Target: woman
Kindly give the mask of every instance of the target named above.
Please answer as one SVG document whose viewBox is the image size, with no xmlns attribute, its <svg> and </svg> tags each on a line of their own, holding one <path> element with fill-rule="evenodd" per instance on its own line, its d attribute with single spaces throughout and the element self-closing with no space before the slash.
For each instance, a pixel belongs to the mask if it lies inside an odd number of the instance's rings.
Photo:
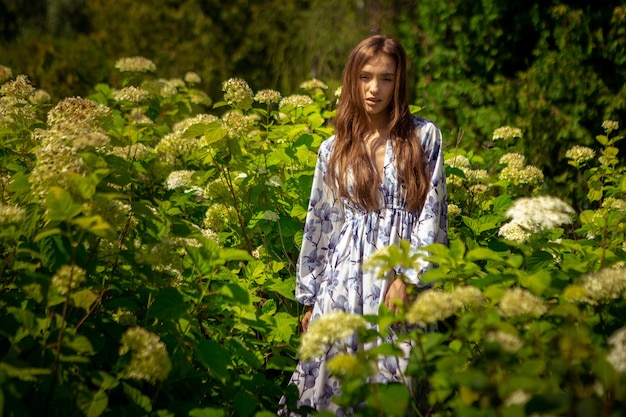
<svg viewBox="0 0 626 417">
<path fill-rule="evenodd" d="M 337 310 L 360 314 L 377 314 L 382 303 L 394 310 L 397 300 L 406 301 L 406 282 L 391 275 L 386 280 L 378 279 L 374 272 L 363 271 L 363 262 L 378 249 L 408 240 L 414 250 L 434 242 L 447 243 L 447 200 L 440 131 L 432 122 L 411 116 L 408 103 L 406 81 L 406 55 L 400 44 L 392 39 L 378 35 L 362 40 L 351 53 L 343 73 L 341 95 L 337 110 L 335 135 L 323 143 L 319 150 L 297 272 L 296 299 L 307 307 L 302 322 L 305 333 L 310 322 L 322 315 Z M 338 411 L 330 398 L 339 393 L 338 382 L 324 369 L 327 358 L 299 363 L 291 380 L 300 390 L 299 404 L 322 410 Z M 407 359 L 390 360 L 386 358 L 378 364 L 378 375 L 371 381 L 382 383 L 402 380 Z M 422 264 L 411 270 L 401 271 L 411 284 L 420 285 L 419 275 L 430 265 Z"/>
</svg>

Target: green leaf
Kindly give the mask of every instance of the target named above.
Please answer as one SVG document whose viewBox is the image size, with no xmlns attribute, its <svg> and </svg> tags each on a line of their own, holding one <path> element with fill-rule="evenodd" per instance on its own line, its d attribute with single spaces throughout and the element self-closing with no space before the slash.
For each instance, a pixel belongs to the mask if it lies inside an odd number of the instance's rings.
<svg viewBox="0 0 626 417">
<path fill-rule="evenodd" d="M 89 311 L 94 302 L 98 299 L 98 295 L 89 289 L 84 289 L 73 292 L 70 297 L 75 307 L 83 308 L 84 310 Z"/>
<path fill-rule="evenodd" d="M 221 293 L 237 303 L 245 305 L 250 305 L 250 296 L 247 290 L 237 284 L 233 283 L 230 283 L 222 287 Z"/>
<path fill-rule="evenodd" d="M 540 295 L 550 286 L 551 282 L 551 275 L 549 271 L 545 270 L 538 270 L 532 274 L 528 274 L 522 271 L 520 273 L 519 281 L 522 286 L 528 289 L 536 295 Z"/>
<path fill-rule="evenodd" d="M 160 290 L 157 294 L 154 301 L 150 307 L 150 313 L 157 318 L 163 320 L 174 320 L 178 319 L 187 313 L 189 306 L 180 292 L 174 288 L 169 287 Z"/>
<path fill-rule="evenodd" d="M 124 393 L 128 399 L 133 403 L 138 406 L 142 409 L 149 413 L 152 411 L 152 405 L 149 397 L 145 395 L 138 389 L 125 382 L 122 383 Z"/>
<path fill-rule="evenodd" d="M 369 396 L 368 403 L 374 404 L 378 404 L 380 411 L 384 410 L 384 415 L 387 417 L 392 417 L 396 416 L 401 417 L 405 415 L 409 403 L 410 395 L 409 391 L 406 385 L 397 383 L 390 383 L 388 384 L 378 384 L 371 390 L 373 391 Z"/>
<path fill-rule="evenodd" d="M 503 258 L 496 252 L 488 248 L 483 247 L 479 247 L 470 250 L 466 255 L 466 259 L 470 261 L 490 260 L 495 261 L 503 261 Z"/>
<path fill-rule="evenodd" d="M 77 405 L 79 409 L 83 412 L 86 417 L 98 417 L 105 411 L 108 406 L 108 395 L 104 392 L 97 392 L 93 393 L 89 391 L 81 391 L 77 396 Z"/>
<path fill-rule="evenodd" d="M 230 353 L 222 346 L 213 340 L 205 339 L 200 342 L 195 352 L 196 358 L 216 376 L 221 379 L 227 380 L 229 379 L 229 375 L 227 367 L 231 360 Z"/>
<path fill-rule="evenodd" d="M 20 367 L 12 365 L 6 362 L 0 362 L 0 371 L 4 372 L 8 377 L 13 378 L 17 378 L 24 381 L 35 381 L 38 376 L 49 375 L 51 372 L 51 370 L 46 368 L 24 367 Z"/>
<path fill-rule="evenodd" d="M 51 187 L 46 197 L 46 205 L 47 209 L 45 215 L 48 220 L 53 221 L 67 221 L 72 219 L 76 216 L 81 213 L 83 209 L 82 204 L 78 204 L 74 203 L 72 196 L 66 191 L 59 187 Z"/>
<path fill-rule="evenodd" d="M 248 417 L 252 415 L 257 408 L 258 402 L 255 398 L 248 393 L 240 389 L 234 396 L 233 401 L 235 410 L 238 416 L 244 417 Z"/>
<path fill-rule="evenodd" d="M 226 417 L 226 413 L 225 410 L 216 408 L 206 407 L 208 408 L 195 408 L 189 411 L 189 417 Z"/>
</svg>

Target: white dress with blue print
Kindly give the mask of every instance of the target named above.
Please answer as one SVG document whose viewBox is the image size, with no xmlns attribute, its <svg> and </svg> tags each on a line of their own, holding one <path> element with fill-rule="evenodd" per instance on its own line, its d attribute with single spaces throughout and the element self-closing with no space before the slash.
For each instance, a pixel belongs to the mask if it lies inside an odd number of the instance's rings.
<svg viewBox="0 0 626 417">
<path fill-rule="evenodd" d="M 402 240 L 410 240 L 413 250 L 435 242 L 447 244 L 447 197 L 440 130 L 431 122 L 420 118 L 414 118 L 415 127 L 426 157 L 427 172 L 430 177 L 430 187 L 422 212 L 407 211 L 404 195 L 399 185 L 392 145 L 389 140 L 386 145 L 383 180 L 379 187 L 380 210 L 364 211 L 345 198 L 337 198 L 328 185 L 328 163 L 334 140 L 334 136 L 322 143 L 318 155 L 297 272 L 296 297 L 299 302 L 308 306 L 313 305 L 312 322 L 323 314 L 338 310 L 361 314 L 376 314 L 393 279 L 382 280 L 372 271 L 363 271 L 362 265 L 374 252 L 386 246 L 397 244 Z M 330 399 L 339 393 L 339 382 L 327 372 L 325 362 L 336 353 L 331 350 L 327 356 L 318 359 L 299 363 L 291 379 L 300 391 L 299 405 L 309 406 L 319 410 L 329 410 L 339 415 L 343 414 Z M 407 359 L 384 357 L 378 365 L 378 376 L 371 381 L 382 383 L 397 381 L 411 385 L 404 377 Z M 423 263 L 414 270 L 401 271 L 413 284 L 419 285 L 419 275 L 431 265 Z M 402 348 L 408 355 L 412 347 L 409 341 Z"/>
</svg>

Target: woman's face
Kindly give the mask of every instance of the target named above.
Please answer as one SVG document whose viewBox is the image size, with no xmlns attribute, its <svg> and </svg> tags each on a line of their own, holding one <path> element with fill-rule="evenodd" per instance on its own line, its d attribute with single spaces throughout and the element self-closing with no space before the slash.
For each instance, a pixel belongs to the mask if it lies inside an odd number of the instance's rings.
<svg viewBox="0 0 626 417">
<path fill-rule="evenodd" d="M 364 107 L 371 120 L 382 116 L 386 116 L 386 112 L 393 98 L 396 79 L 395 81 L 396 66 L 394 60 L 389 56 L 383 53 L 381 53 L 368 60 L 361 69 L 359 75 L 359 84 L 361 92 L 361 96 L 364 101 Z"/>
</svg>

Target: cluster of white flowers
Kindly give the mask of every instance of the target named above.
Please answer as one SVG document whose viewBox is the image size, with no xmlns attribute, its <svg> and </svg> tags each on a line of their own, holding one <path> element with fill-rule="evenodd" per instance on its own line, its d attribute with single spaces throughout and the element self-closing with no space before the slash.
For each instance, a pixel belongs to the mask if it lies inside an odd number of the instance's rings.
<svg viewBox="0 0 626 417">
<path fill-rule="evenodd" d="M 487 333 L 486 338 L 487 342 L 499 344 L 502 349 L 507 352 L 512 353 L 516 353 L 522 347 L 522 343 L 520 339 L 515 335 L 511 333 L 499 330 L 495 331 L 491 331 Z"/>
<path fill-rule="evenodd" d="M 455 204 L 451 203 L 449 204 L 448 205 L 448 214 L 449 218 L 454 218 L 460 215 L 461 215 L 461 210 L 459 206 Z"/>
<path fill-rule="evenodd" d="M 516 166 L 512 165 L 508 165 L 500 172 L 499 177 L 500 179 L 516 185 L 529 185 L 533 186 L 540 185 L 544 180 L 543 172 L 538 168 L 532 165 Z"/>
<path fill-rule="evenodd" d="M 271 187 L 274 187 L 279 188 L 283 186 L 283 182 L 281 178 L 277 175 L 272 175 L 272 176 L 268 178 L 265 182 L 265 184 Z"/>
<path fill-rule="evenodd" d="M 550 196 L 538 196 L 534 197 L 526 197 L 518 198 L 508 210 L 506 214 L 512 221 L 502 226 L 499 231 L 499 235 L 507 239 L 519 242 L 526 241 L 532 233 L 537 233 L 544 230 L 551 229 L 563 224 L 568 224 L 572 223 L 573 208 L 558 198 Z"/>
<path fill-rule="evenodd" d="M 493 140 L 502 140 L 507 141 L 516 138 L 523 138 L 522 132 L 519 128 L 508 126 L 504 126 L 498 128 L 494 130 L 492 137 Z"/>
<path fill-rule="evenodd" d="M 508 407 L 508 406 L 517 405 L 522 406 L 526 404 L 532 397 L 530 394 L 523 390 L 519 389 L 510 394 L 504 401 L 504 405 Z"/>
<path fill-rule="evenodd" d="M 32 85 L 29 79 L 26 75 L 18 75 L 15 80 L 9 81 L 5 83 L 0 86 L 0 95 L 6 96 L 10 96 L 19 99 L 28 100 L 35 91 L 35 89 Z"/>
<path fill-rule="evenodd" d="M 451 167 L 460 168 L 469 168 L 471 165 L 469 160 L 466 156 L 462 155 L 456 155 L 453 157 L 449 158 L 444 161 L 444 164 Z"/>
<path fill-rule="evenodd" d="M 595 156 L 595 151 L 588 147 L 584 146 L 580 146 L 576 145 L 569 149 L 565 154 L 566 158 L 572 160 L 575 164 L 580 165 L 594 158 Z"/>
<path fill-rule="evenodd" d="M 506 153 L 500 158 L 499 163 L 507 166 L 520 168 L 525 165 L 525 156 L 521 154 L 517 153 Z"/>
<path fill-rule="evenodd" d="M 35 90 L 30 83 L 29 79 L 24 75 L 20 75 L 14 80 L 8 81 L 0 86 L 0 127 L 9 126 L 15 123 L 30 124 L 36 122 L 36 110 L 33 104 L 33 96 Z"/>
<path fill-rule="evenodd" d="M 61 131 L 72 134 L 86 132 L 103 131 L 103 123 L 111 119 L 112 113 L 109 107 L 81 97 L 70 97 L 60 101 L 57 105 L 48 112 L 47 119 L 47 123 L 50 129 Z"/>
<path fill-rule="evenodd" d="M 32 192 L 43 199 L 51 186 L 67 187 L 69 174 L 84 175 L 84 160 L 77 153 L 76 149 L 61 143 L 53 141 L 44 145 L 35 152 L 37 158 L 28 180 L 31 185 Z"/>
<path fill-rule="evenodd" d="M 478 288 L 471 286 L 460 286 L 449 292 L 433 289 L 427 290 L 421 293 L 410 307 L 406 315 L 406 321 L 423 326 L 444 320 L 456 314 L 464 308 L 471 309 L 481 306 L 483 302 L 483 298 L 482 294 Z"/>
<path fill-rule="evenodd" d="M 277 91 L 269 89 L 263 89 L 265 90 L 258 91 L 255 96 L 254 100 L 262 104 L 266 104 L 277 103 L 281 100 L 281 93 Z"/>
<path fill-rule="evenodd" d="M 173 131 L 164 137 L 163 137 L 155 147 L 154 150 L 159 153 L 164 154 L 168 158 L 180 158 L 185 159 L 188 157 L 201 147 L 202 144 L 200 140 L 193 138 L 184 138 L 184 131 Z"/>
<path fill-rule="evenodd" d="M 85 270 L 75 265 L 62 265 L 53 276 L 51 282 L 51 288 L 55 289 L 57 293 L 63 295 L 67 294 L 70 290 L 78 288 L 86 279 L 86 274 Z"/>
<path fill-rule="evenodd" d="M 313 103 L 312 98 L 307 95 L 291 95 L 284 98 L 280 101 L 279 108 L 283 108 L 288 106 L 291 107 L 305 107 Z"/>
<path fill-rule="evenodd" d="M 231 106 L 236 109 L 246 110 L 252 107 L 253 97 L 253 92 L 246 81 L 240 78 L 231 78 L 223 83 L 222 88 L 224 92 L 224 100 Z"/>
<path fill-rule="evenodd" d="M 191 183 L 192 177 L 195 171 L 191 170 L 179 170 L 175 171 L 172 171 L 168 176 L 166 180 L 166 189 L 171 190 L 182 187 L 188 187 Z"/>
<path fill-rule="evenodd" d="M 138 160 L 144 160 L 151 155 L 153 155 L 155 151 L 153 148 L 149 147 L 142 143 L 138 142 L 138 143 L 126 146 L 120 146 L 112 147 L 109 152 L 111 154 L 127 160 L 135 159 Z"/>
<path fill-rule="evenodd" d="M 516 287 L 507 289 L 498 304 L 499 313 L 504 317 L 519 317 L 523 316 L 532 317 L 539 317 L 546 313 L 547 309 L 542 300 L 525 289 Z"/>
<path fill-rule="evenodd" d="M 234 110 L 226 113 L 222 116 L 223 127 L 225 128 L 230 138 L 235 138 L 244 137 L 250 134 L 250 132 L 254 129 L 255 123 L 255 118 L 252 116 L 245 115 L 238 111 Z"/>
<path fill-rule="evenodd" d="M 127 309 L 122 308 L 118 308 L 115 312 L 112 313 L 112 317 L 115 322 L 125 327 L 129 327 L 137 325 L 137 318 L 135 314 L 131 311 Z"/>
<path fill-rule="evenodd" d="M 270 221 L 277 222 L 281 219 L 280 218 L 279 214 L 273 211 L 270 211 L 268 210 L 263 213 L 263 217 L 264 219 Z"/>
<path fill-rule="evenodd" d="M 115 64 L 115 68 L 122 72 L 141 72 L 143 73 L 156 71 L 156 67 L 154 63 L 150 60 L 146 58 L 139 56 L 133 57 L 127 57 L 119 59 Z"/>
<path fill-rule="evenodd" d="M 187 71 L 184 76 L 184 80 L 186 83 L 195 84 L 200 84 L 201 82 L 201 77 L 196 73 L 191 71 Z"/>
<path fill-rule="evenodd" d="M 221 231 L 225 229 L 228 223 L 232 222 L 236 217 L 236 212 L 233 207 L 227 206 L 221 203 L 212 204 L 207 210 L 203 222 L 205 226 L 212 230 Z"/>
<path fill-rule="evenodd" d="M 609 353 L 607 357 L 607 361 L 612 365 L 617 372 L 622 373 L 626 373 L 626 327 L 622 327 L 613 333 L 608 339 L 608 343 L 611 348 Z"/>
<path fill-rule="evenodd" d="M 622 267 L 607 268 L 584 275 L 578 284 L 573 284 L 566 288 L 565 296 L 568 301 L 577 302 L 584 302 L 595 305 L 607 302 L 622 297 L 626 294 L 626 268 Z"/>
<path fill-rule="evenodd" d="M 301 88 L 307 91 L 310 91 L 318 89 L 327 89 L 328 87 L 326 84 L 319 80 L 315 78 L 312 79 L 307 81 L 305 81 L 300 84 L 300 88 Z"/>
<path fill-rule="evenodd" d="M 80 133 L 72 137 L 71 144 L 72 147 L 79 150 L 90 148 L 101 149 L 107 147 L 110 143 L 111 140 L 109 136 L 101 132 L 88 132 Z"/>
<path fill-rule="evenodd" d="M 352 336 L 358 331 L 366 328 L 367 322 L 362 315 L 340 311 L 336 311 L 331 313 L 323 315 L 310 323 L 307 331 L 301 339 L 299 350 L 299 354 L 301 359 L 306 361 L 320 356 L 324 354 L 325 349 L 335 344 L 344 342 L 347 338 Z"/>
<path fill-rule="evenodd" d="M 610 120 L 606 120 L 602 123 L 601 127 L 608 133 L 615 131 L 619 129 L 619 122 L 617 121 Z"/>
<path fill-rule="evenodd" d="M 153 384 L 166 379 L 172 367 L 171 361 L 168 354 L 166 346 L 157 335 L 139 326 L 135 326 L 127 329 L 121 338 L 119 353 L 122 356 L 130 352 L 131 358 L 125 371 L 126 377 L 133 379 L 144 380 Z"/>
<path fill-rule="evenodd" d="M 2 225 L 14 223 L 18 223 L 24 220 L 25 216 L 25 210 L 17 205 L 9 205 L 0 203 L 0 225 Z"/>
<path fill-rule="evenodd" d="M 618 199 L 613 197 L 608 197 L 603 201 L 602 206 L 604 208 L 609 210 L 613 209 L 622 212 L 626 212 L 626 200 L 622 199 Z"/>
<path fill-rule="evenodd" d="M 113 96 L 116 101 L 128 101 L 136 103 L 140 103 L 150 98 L 150 92 L 140 88 L 133 86 L 129 86 L 113 92 Z"/>
</svg>

